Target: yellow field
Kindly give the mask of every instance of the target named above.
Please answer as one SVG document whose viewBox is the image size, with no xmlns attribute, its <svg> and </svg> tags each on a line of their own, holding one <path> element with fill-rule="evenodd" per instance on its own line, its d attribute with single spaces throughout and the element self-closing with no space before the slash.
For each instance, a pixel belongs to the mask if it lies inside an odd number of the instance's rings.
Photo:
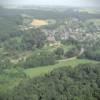
<svg viewBox="0 0 100 100">
<path fill-rule="evenodd" d="M 48 21 L 44 20 L 36 19 L 34 19 L 31 24 L 36 27 L 40 27 L 46 25 L 48 25 Z"/>
</svg>

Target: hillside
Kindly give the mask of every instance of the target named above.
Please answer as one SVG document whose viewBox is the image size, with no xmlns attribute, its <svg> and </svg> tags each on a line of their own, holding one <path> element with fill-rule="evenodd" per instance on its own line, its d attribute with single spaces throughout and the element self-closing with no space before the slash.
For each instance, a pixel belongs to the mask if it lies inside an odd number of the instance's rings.
<svg viewBox="0 0 100 100">
<path fill-rule="evenodd" d="M 26 100 L 24 99 L 37 100 L 66 100 L 66 97 L 69 100 L 78 100 L 76 99 L 85 100 L 91 100 L 91 99 L 95 100 L 99 100 L 100 98 L 99 93 L 100 91 L 99 86 L 100 80 L 98 79 L 100 76 L 100 69 L 99 64 L 97 65 L 90 64 L 86 65 L 80 65 L 74 68 L 67 67 L 67 68 L 64 67 L 53 71 L 48 75 L 43 76 L 45 77 L 40 77 L 33 79 L 25 81 L 24 81 L 16 87 L 10 96 L 10 99 L 15 100 L 21 99 Z M 21 93 L 24 93 L 22 96 Z M 8 99 L 9 100 L 9 96 Z"/>
<path fill-rule="evenodd" d="M 99 93 L 99 79 L 96 78 L 99 78 L 100 54 L 100 14 L 96 12 L 96 10 L 91 11 L 87 9 L 67 8 L 53 10 L 56 8 L 40 9 L 18 9 L 0 8 L 0 100 L 66 100 L 66 98 L 69 100 L 100 100 Z M 51 89 L 51 92 L 47 91 Z"/>
</svg>

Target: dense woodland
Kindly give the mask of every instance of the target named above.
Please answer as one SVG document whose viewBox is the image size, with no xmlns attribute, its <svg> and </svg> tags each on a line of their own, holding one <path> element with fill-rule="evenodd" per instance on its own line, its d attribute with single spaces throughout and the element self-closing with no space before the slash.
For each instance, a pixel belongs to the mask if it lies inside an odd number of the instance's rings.
<svg viewBox="0 0 100 100">
<path fill-rule="evenodd" d="M 99 100 L 100 98 L 100 64 L 95 65 L 91 64 L 86 64 L 84 65 L 78 65 L 77 67 L 73 68 L 70 67 L 70 66 L 66 68 L 61 68 L 53 71 L 47 75 L 43 76 L 45 77 L 40 77 L 33 79 L 25 81 L 23 81 L 16 87 L 15 88 L 8 96 L 3 99 L 1 98 L 3 100 Z"/>
</svg>

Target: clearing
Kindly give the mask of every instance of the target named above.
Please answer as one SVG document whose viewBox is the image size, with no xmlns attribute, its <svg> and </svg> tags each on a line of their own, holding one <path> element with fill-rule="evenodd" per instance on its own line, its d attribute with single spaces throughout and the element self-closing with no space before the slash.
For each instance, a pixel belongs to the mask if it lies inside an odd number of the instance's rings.
<svg viewBox="0 0 100 100">
<path fill-rule="evenodd" d="M 36 27 L 40 27 L 46 25 L 48 25 L 48 21 L 47 20 L 35 19 L 34 19 L 31 24 Z"/>
<path fill-rule="evenodd" d="M 69 59 L 59 61 L 59 62 L 54 65 L 45 66 L 33 68 L 24 70 L 27 75 L 32 78 L 34 77 L 38 77 L 38 76 L 47 74 L 56 68 L 64 67 L 68 66 L 72 66 L 73 67 L 78 65 L 79 64 L 93 63 L 99 63 L 96 61 L 84 59 L 80 59 L 74 58 L 70 60 L 67 60 Z"/>
</svg>

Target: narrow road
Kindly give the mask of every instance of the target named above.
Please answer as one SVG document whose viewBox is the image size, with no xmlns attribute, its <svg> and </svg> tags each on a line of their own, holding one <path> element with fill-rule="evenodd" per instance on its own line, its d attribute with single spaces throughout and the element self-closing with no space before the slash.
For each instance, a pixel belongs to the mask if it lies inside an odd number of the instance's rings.
<svg viewBox="0 0 100 100">
<path fill-rule="evenodd" d="M 75 57 L 68 58 L 61 60 L 58 61 L 69 61 L 77 59 L 77 56 L 81 56 L 84 52 L 85 51 L 84 48 L 81 48 L 81 49 L 78 55 L 74 56 Z"/>
<path fill-rule="evenodd" d="M 77 55 L 80 56 L 84 53 L 84 50 L 85 52 L 84 48 L 81 48 L 80 53 Z"/>
</svg>

